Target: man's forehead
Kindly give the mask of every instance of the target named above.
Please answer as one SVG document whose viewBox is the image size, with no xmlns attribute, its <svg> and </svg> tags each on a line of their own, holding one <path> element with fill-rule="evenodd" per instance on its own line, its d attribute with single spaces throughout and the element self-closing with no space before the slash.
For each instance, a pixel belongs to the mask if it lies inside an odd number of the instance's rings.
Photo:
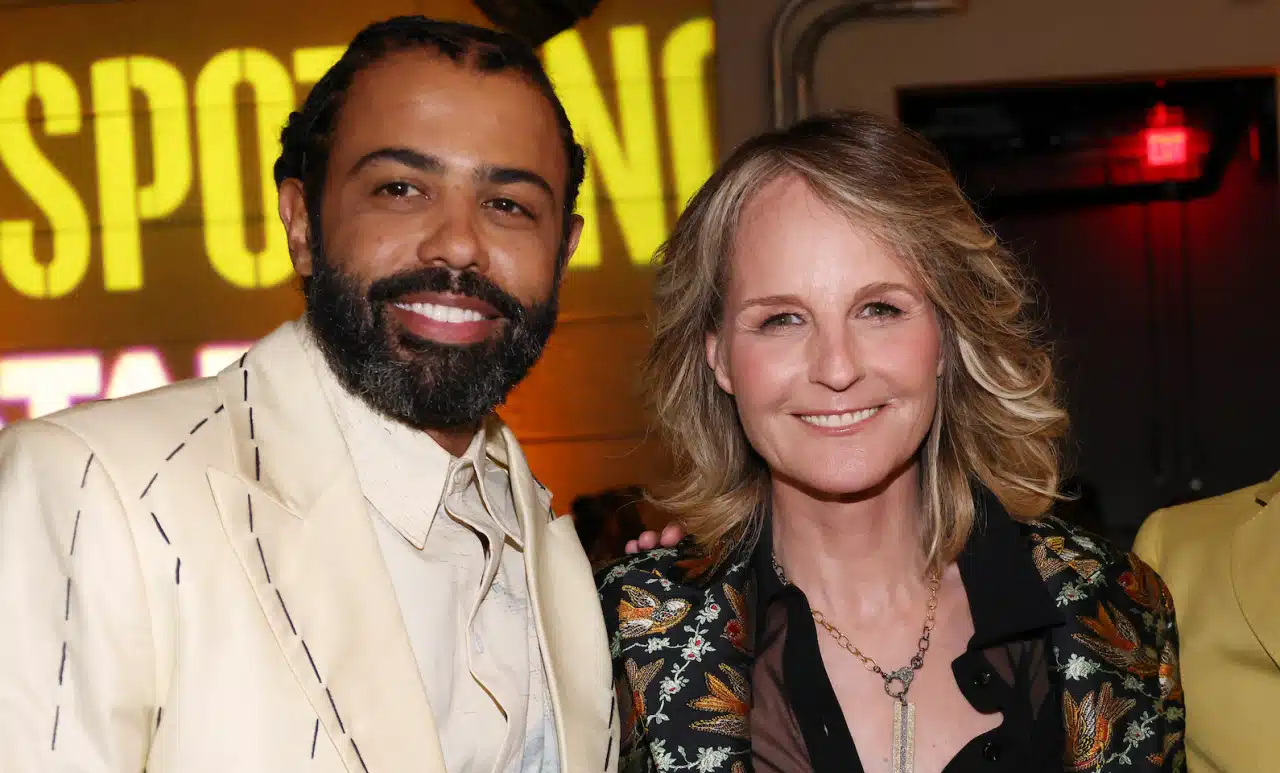
<svg viewBox="0 0 1280 773">
<path fill-rule="evenodd" d="M 357 157 L 379 146 L 411 148 L 430 155 L 474 155 L 477 164 L 538 166 L 539 170 L 558 177 L 564 173 L 566 160 L 555 113 L 545 95 L 522 73 L 512 70 L 483 72 L 424 48 L 396 53 L 358 73 L 348 91 L 333 139 L 333 150 L 341 155 Z"/>
<path fill-rule="evenodd" d="M 535 133 L 540 129 L 558 132 L 555 114 L 545 95 L 522 73 L 513 69 L 486 71 L 478 70 L 463 60 L 455 62 L 443 55 L 427 49 L 412 49 L 392 54 L 357 73 L 346 94 L 344 105 L 360 107 L 359 111 L 343 111 L 343 118 L 355 125 L 377 125 L 386 114 L 425 118 L 483 108 L 485 113 L 506 114 L 523 114 L 527 122 L 520 133 Z"/>
</svg>

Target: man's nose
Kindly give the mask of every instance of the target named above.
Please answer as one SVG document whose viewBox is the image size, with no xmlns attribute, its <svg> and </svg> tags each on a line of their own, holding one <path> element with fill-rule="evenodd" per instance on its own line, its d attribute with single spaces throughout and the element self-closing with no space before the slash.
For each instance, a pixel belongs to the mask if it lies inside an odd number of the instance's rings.
<svg viewBox="0 0 1280 773">
<path fill-rule="evenodd" d="M 483 247 L 480 231 L 480 212 L 472 197 L 455 193 L 446 196 L 435 212 L 437 220 L 428 238 L 423 241 L 419 249 L 419 260 L 425 265 L 445 267 L 460 272 L 469 270 L 484 274 L 488 267 L 487 253 Z"/>
</svg>

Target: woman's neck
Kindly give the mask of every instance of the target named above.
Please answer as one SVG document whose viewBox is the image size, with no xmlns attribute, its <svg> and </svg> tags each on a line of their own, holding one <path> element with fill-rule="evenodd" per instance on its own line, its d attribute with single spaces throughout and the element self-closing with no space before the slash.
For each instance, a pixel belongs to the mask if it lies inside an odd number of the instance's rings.
<svg viewBox="0 0 1280 773">
<path fill-rule="evenodd" d="M 862 497 L 834 499 L 816 498 L 813 493 L 774 478 L 772 498 L 773 514 L 772 525 L 775 554 L 789 580 L 805 591 L 813 607 L 826 610 L 849 609 L 862 617 L 895 612 L 900 605 L 914 608 L 921 589 L 927 585 L 925 557 L 921 548 L 919 465 L 913 462 L 882 487 Z"/>
</svg>

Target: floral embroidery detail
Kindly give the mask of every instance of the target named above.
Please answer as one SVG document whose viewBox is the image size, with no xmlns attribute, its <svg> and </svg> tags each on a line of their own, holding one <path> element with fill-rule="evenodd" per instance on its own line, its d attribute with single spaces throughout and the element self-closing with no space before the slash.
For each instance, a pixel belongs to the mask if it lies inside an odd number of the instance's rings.
<svg viewBox="0 0 1280 773">
<path fill-rule="evenodd" d="M 617 614 L 611 623 L 616 668 L 623 694 L 631 693 L 636 717 L 634 732 L 625 733 L 619 764 L 621 771 L 697 771 L 701 773 L 750 773 L 750 748 L 747 740 L 750 693 L 748 670 L 735 667 L 745 662 L 747 630 L 746 563 L 737 564 L 724 571 L 722 583 L 705 588 L 694 585 L 686 572 L 703 570 L 699 564 L 665 558 L 653 551 L 630 558 L 600 575 L 601 598 L 606 610 Z M 706 693 L 689 695 L 693 683 L 705 685 Z M 734 663 L 727 662 L 728 653 L 734 653 Z M 677 734 L 666 736 L 669 727 Z M 653 582 L 661 577 L 667 584 Z M 635 699 L 636 690 L 645 694 Z"/>
<path fill-rule="evenodd" d="M 1087 598 L 1089 592 L 1087 584 L 1082 582 L 1077 583 L 1065 582 L 1060 590 L 1055 601 L 1057 606 L 1062 607 Z"/>
<path fill-rule="evenodd" d="M 1100 664 L 1074 653 L 1072 653 L 1063 671 L 1066 679 L 1071 680 L 1087 679 L 1100 668 Z"/>
<path fill-rule="evenodd" d="M 700 710 L 716 712 L 720 715 L 710 719 L 695 721 L 691 726 L 696 729 L 705 730 L 741 738 L 748 738 L 748 717 L 750 706 L 750 686 L 749 681 L 727 664 L 720 664 L 720 670 L 726 678 L 725 682 L 711 674 L 706 674 L 706 682 L 709 694 L 691 702 L 690 707 Z"/>
<path fill-rule="evenodd" d="M 650 551 L 604 569 L 598 578 L 612 648 L 622 712 L 626 715 L 619 764 L 621 773 L 751 773 L 750 718 L 753 596 L 748 556 L 712 568 L 689 542 L 677 550 Z M 1182 703 L 1173 602 L 1162 580 L 1141 561 L 1052 517 L 1025 526 L 1031 553 L 1049 595 L 1063 611 L 1066 624 L 1048 634 L 1064 720 L 1064 769 L 1081 773 L 1185 773 L 1185 712 Z"/>
<path fill-rule="evenodd" d="M 1067 770 L 1097 772 L 1151 770 L 1185 772 L 1184 717 L 1172 597 L 1160 577 L 1133 554 L 1120 552 L 1052 517 L 1032 527 L 1033 557 L 1059 607 L 1067 608 L 1070 622 L 1055 643 L 1054 666 L 1062 678 L 1064 719 L 1068 741 L 1065 758 Z"/>
</svg>

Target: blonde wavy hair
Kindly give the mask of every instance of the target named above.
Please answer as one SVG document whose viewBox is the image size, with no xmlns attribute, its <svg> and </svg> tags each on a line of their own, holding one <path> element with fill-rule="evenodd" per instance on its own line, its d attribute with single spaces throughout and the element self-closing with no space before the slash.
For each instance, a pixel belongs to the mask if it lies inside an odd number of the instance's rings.
<svg viewBox="0 0 1280 773">
<path fill-rule="evenodd" d="M 889 120 L 863 111 L 838 111 L 806 119 L 789 128 L 760 135 L 742 144 L 691 200 L 659 254 L 655 285 L 654 339 L 645 364 L 644 381 L 660 427 L 676 457 L 676 476 L 670 492 L 656 501 L 678 516 L 713 559 L 721 560 L 755 537 L 770 496 L 769 472 L 744 435 L 733 398 L 720 389 L 705 358 L 705 336 L 720 329 L 730 255 L 743 208 L 755 192 L 779 177 L 799 175 L 818 197 L 890 249 L 906 265 L 930 300 L 942 330 L 944 363 L 934 420 L 922 447 L 922 548 L 931 566 L 937 569 L 960 554 L 975 521 L 974 481 L 989 488 L 1013 517 L 1030 522 L 1044 515 L 1058 495 L 1060 472 L 1059 440 L 1067 428 L 1067 415 L 1058 403 L 1050 353 L 1040 342 L 1040 327 L 1029 312 L 1030 288 L 1011 257 L 973 210 L 939 153 L 924 139 Z"/>
</svg>

